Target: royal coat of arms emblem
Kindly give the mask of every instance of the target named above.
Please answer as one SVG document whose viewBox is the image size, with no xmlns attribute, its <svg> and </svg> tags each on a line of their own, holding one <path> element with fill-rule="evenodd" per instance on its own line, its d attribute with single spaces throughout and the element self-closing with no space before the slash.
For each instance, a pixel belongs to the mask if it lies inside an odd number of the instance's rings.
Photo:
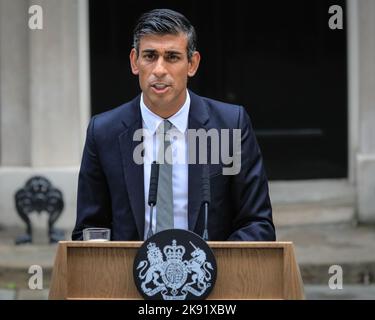
<svg viewBox="0 0 375 320">
<path fill-rule="evenodd" d="M 145 298 L 154 299 L 158 296 L 165 300 L 184 300 L 188 298 L 202 299 L 207 295 L 207 291 L 213 286 L 216 279 L 216 261 L 207 261 L 207 254 L 201 244 L 194 243 L 194 239 L 189 239 L 188 246 L 180 244 L 174 236 L 169 243 L 161 248 L 157 245 L 158 241 L 150 241 L 146 244 L 147 250 L 147 259 L 139 260 L 135 265 L 135 278 L 141 293 Z M 208 247 L 206 243 L 199 237 L 195 235 L 201 241 Z M 190 234 L 192 233 L 182 230 L 177 230 L 186 232 Z M 176 230 L 170 230 L 170 232 L 176 232 Z M 210 255 L 213 252 L 209 251 Z"/>
</svg>

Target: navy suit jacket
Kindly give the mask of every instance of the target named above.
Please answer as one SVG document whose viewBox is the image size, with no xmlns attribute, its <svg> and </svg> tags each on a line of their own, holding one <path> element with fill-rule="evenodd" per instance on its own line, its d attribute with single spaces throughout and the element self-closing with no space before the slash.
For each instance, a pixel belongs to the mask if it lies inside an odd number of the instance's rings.
<svg viewBox="0 0 375 320">
<path fill-rule="evenodd" d="M 91 120 L 87 130 L 87 134 L 79 176 L 76 225 L 72 234 L 72 240 L 81 240 L 82 230 L 88 227 L 110 227 L 112 240 L 144 240 L 145 207 L 144 192 L 144 174 L 143 165 L 136 164 L 133 160 L 133 150 L 141 142 L 133 140 L 134 131 L 143 127 L 140 109 L 140 95 L 133 100 L 110 111 L 94 116 Z M 211 203 L 209 208 L 208 223 L 209 240 L 254 241 L 274 241 L 276 237 L 272 217 L 272 213 L 267 180 L 260 151 L 251 124 L 249 117 L 243 107 L 224 103 L 198 96 L 189 90 L 191 101 L 188 122 L 188 129 L 241 129 L 241 171 L 235 175 L 222 175 L 222 164 L 210 164 Z M 204 209 L 201 203 L 201 179 L 203 166 L 199 164 L 188 164 L 188 229 L 202 236 L 204 226 Z"/>
</svg>

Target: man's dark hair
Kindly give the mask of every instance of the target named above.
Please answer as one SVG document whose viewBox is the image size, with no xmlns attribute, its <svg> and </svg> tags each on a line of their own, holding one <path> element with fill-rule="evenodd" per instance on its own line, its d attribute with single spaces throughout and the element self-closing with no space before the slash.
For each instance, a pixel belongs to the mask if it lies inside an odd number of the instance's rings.
<svg viewBox="0 0 375 320">
<path fill-rule="evenodd" d="M 139 19 L 133 33 L 133 46 L 139 55 L 139 48 L 140 38 L 143 36 L 153 34 L 162 35 L 171 34 L 178 35 L 179 33 L 183 33 L 187 35 L 188 42 L 187 47 L 187 52 L 188 60 L 190 61 L 193 54 L 196 49 L 196 33 L 194 28 L 187 18 L 183 15 L 175 11 L 168 9 L 155 9 L 143 14 Z"/>
</svg>

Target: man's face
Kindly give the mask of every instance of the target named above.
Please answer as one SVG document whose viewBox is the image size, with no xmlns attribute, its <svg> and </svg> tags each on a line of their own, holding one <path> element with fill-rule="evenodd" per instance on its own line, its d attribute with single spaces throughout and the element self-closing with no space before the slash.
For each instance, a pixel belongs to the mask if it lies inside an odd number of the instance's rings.
<svg viewBox="0 0 375 320">
<path fill-rule="evenodd" d="M 195 74 L 198 68 L 200 57 L 198 52 L 194 53 L 190 61 L 188 61 L 187 52 L 187 36 L 183 33 L 176 35 L 148 35 L 141 37 L 139 47 L 139 55 L 133 48 L 130 54 L 130 61 L 133 74 L 138 75 L 140 84 L 144 97 L 145 104 L 162 117 L 168 117 L 176 113 L 183 104 L 186 98 L 187 79 Z"/>
</svg>

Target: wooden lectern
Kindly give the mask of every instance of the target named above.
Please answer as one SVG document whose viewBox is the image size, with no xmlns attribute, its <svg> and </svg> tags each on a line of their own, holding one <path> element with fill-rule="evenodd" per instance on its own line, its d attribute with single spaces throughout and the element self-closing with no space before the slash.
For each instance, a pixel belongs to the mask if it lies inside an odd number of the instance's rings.
<svg viewBox="0 0 375 320">
<path fill-rule="evenodd" d="M 295 257 L 293 244 L 289 242 L 208 242 L 216 257 L 217 263 L 217 278 L 215 287 L 208 298 L 212 299 L 304 299 L 303 285 L 299 269 Z M 65 241 L 59 243 L 54 265 L 50 290 L 49 299 L 142 299 L 136 288 L 133 279 L 133 263 L 136 253 L 142 242 L 93 242 Z"/>
</svg>

